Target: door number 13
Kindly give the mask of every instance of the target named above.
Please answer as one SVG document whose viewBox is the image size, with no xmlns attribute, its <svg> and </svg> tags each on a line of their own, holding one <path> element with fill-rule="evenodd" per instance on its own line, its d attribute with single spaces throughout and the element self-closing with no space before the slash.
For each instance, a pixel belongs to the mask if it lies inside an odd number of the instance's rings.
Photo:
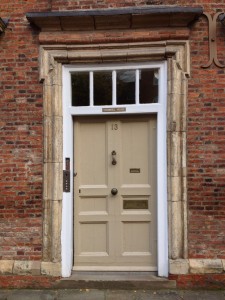
<svg viewBox="0 0 225 300">
<path fill-rule="evenodd" d="M 111 130 L 118 130 L 118 124 L 117 123 L 113 123 L 111 126 Z"/>
</svg>

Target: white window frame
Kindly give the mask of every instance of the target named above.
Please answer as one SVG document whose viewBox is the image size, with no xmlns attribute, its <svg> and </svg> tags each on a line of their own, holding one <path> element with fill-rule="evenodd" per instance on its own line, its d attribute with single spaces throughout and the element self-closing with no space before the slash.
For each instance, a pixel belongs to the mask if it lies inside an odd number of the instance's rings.
<svg viewBox="0 0 225 300">
<path fill-rule="evenodd" d="M 64 65 L 62 70 L 63 78 L 63 167 L 65 170 L 65 158 L 70 157 L 70 162 L 71 170 L 73 170 L 73 117 L 79 115 L 115 115 L 144 114 L 148 113 L 157 114 L 157 254 L 158 260 L 157 264 L 158 270 L 158 276 L 164 277 L 168 277 L 168 224 L 167 201 L 167 155 L 166 138 L 167 140 L 166 130 L 167 118 L 166 113 L 167 109 L 166 105 L 167 101 L 167 62 L 143 63 L 133 63 L 109 65 Z M 85 108 L 72 106 L 71 74 L 77 71 L 114 70 L 120 70 L 143 69 L 146 68 L 159 69 L 159 88 L 158 103 L 127 105 L 115 105 L 115 100 L 111 106 L 90 106 Z M 62 223 L 61 241 L 62 245 L 62 277 L 69 277 L 73 266 L 73 177 L 73 172 L 71 172 L 71 192 L 67 193 L 63 192 Z M 121 106 L 126 108 L 126 111 L 108 112 L 104 112 L 101 108 L 106 107 L 116 108 Z"/>
<path fill-rule="evenodd" d="M 115 66 L 106 65 L 98 66 L 91 66 L 87 67 L 77 66 L 72 70 L 70 70 L 70 74 L 77 72 L 89 72 L 89 84 L 90 102 L 90 106 L 72 106 L 70 101 L 69 106 L 70 104 L 70 113 L 73 115 L 102 115 L 105 113 L 101 110 L 106 107 L 113 108 L 120 108 L 122 107 L 126 109 L 126 112 L 122 111 L 120 113 L 124 114 L 125 113 L 153 113 L 158 111 L 158 104 L 162 104 L 160 101 L 163 99 L 161 94 L 163 91 L 159 88 L 159 99 L 158 103 L 149 103 L 139 104 L 139 96 L 137 92 L 139 89 L 139 71 L 145 69 L 159 69 L 159 78 L 163 77 L 161 76 L 162 68 L 158 65 L 148 64 L 132 64 L 126 65 L 122 64 L 118 64 Z M 121 70 L 136 70 L 135 91 L 135 104 L 116 104 L 116 72 Z M 93 85 L 93 75 L 94 71 L 112 71 L 112 105 L 94 105 Z M 109 115 L 109 112 L 107 112 L 106 115 Z M 70 96 L 72 100 L 72 93 Z M 115 114 L 113 111 L 111 114 Z M 118 114 L 120 112 L 115 112 Z M 160 79 L 159 82 L 160 85 Z"/>
</svg>

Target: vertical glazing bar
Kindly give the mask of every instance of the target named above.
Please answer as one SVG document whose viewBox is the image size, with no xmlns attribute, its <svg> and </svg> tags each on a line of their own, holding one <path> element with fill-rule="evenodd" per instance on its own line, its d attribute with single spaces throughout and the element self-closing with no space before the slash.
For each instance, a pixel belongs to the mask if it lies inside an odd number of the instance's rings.
<svg viewBox="0 0 225 300">
<path fill-rule="evenodd" d="M 93 72 L 89 72 L 89 94 L 90 100 L 89 98 L 90 102 L 90 106 L 93 107 L 94 105 L 94 95 L 93 90 L 94 92 L 94 88 L 93 84 L 94 84 Z"/>
<path fill-rule="evenodd" d="M 138 105 L 139 103 L 140 87 L 139 87 L 140 71 L 138 70 L 136 70 L 135 86 L 135 104 Z"/>
<path fill-rule="evenodd" d="M 116 77 L 116 72 L 114 69 L 112 72 L 112 88 L 113 86 L 112 91 L 112 102 L 113 106 L 116 106 L 117 105 L 117 101 L 116 88 L 116 80 L 117 82 Z"/>
<path fill-rule="evenodd" d="M 158 103 L 162 104 L 163 98 L 162 92 L 163 92 L 161 88 L 160 88 L 162 85 L 163 84 L 162 81 L 163 76 L 164 76 L 162 68 L 159 68 L 158 71 L 158 96 L 157 94 L 158 98 Z"/>
</svg>

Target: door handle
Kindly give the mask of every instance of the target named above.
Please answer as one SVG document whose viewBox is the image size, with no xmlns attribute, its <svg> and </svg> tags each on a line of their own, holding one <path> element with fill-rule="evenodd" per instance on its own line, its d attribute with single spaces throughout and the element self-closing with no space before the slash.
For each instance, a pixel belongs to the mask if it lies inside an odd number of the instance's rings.
<svg viewBox="0 0 225 300">
<path fill-rule="evenodd" d="M 112 154 L 112 165 L 116 165 L 117 163 L 115 156 L 116 158 L 116 152 L 114 149 L 111 154 Z"/>
<path fill-rule="evenodd" d="M 112 188 L 111 191 L 111 193 L 114 197 L 118 192 L 118 190 L 116 188 Z"/>
</svg>

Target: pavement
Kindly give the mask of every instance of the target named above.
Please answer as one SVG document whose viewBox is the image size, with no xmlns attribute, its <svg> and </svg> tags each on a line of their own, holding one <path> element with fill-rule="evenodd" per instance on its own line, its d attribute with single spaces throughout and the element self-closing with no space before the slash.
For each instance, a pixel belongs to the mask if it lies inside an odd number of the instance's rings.
<svg viewBox="0 0 225 300">
<path fill-rule="evenodd" d="M 0 300 L 150 300 L 216 300 L 225 300 L 225 290 L 218 290 L 214 291 L 210 290 L 129 290 L 108 290 L 86 289 L 68 289 L 46 290 L 35 290 L 27 289 L 15 290 L 17 289 L 8 290 L 0 289 Z"/>
</svg>

